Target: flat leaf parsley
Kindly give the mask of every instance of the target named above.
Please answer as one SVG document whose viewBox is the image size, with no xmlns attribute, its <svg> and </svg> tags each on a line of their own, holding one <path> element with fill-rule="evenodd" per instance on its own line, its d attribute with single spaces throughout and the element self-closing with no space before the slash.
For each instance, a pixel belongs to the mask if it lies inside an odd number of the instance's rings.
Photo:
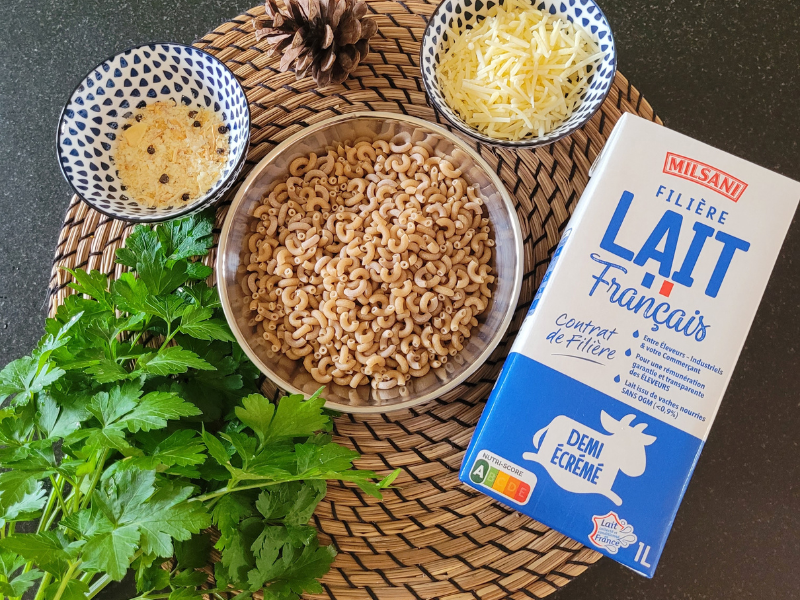
<svg viewBox="0 0 800 600">
<path fill-rule="evenodd" d="M 212 247 L 212 218 L 206 214 L 151 227 L 137 226 L 116 258 L 128 271 L 113 279 L 97 271 L 70 270 L 74 291 L 45 324 L 45 335 L 31 355 L 12 361 L 0 373 L 0 595 L 17 600 L 30 590 L 36 600 L 68 600 L 94 597 L 107 585 L 134 570 L 139 600 L 249 597 L 257 591 L 269 600 L 290 600 L 305 592 L 321 592 L 318 580 L 329 568 L 336 552 L 319 544 L 315 529 L 307 525 L 331 478 L 351 482 L 376 498 L 398 473 L 376 482 L 376 473 L 352 468 L 358 454 L 331 441 L 331 422 L 318 393 L 307 399 L 292 395 L 274 403 L 257 392 L 258 372 L 237 345 L 223 317 L 216 290 L 204 282 L 212 270 L 197 259 Z M 212 546 L 221 553 L 211 581 L 201 568 L 209 563 Z M 30 522 L 27 534 L 15 531 L 19 522 Z M 219 530 L 218 542 L 212 545 L 209 527 Z"/>
</svg>

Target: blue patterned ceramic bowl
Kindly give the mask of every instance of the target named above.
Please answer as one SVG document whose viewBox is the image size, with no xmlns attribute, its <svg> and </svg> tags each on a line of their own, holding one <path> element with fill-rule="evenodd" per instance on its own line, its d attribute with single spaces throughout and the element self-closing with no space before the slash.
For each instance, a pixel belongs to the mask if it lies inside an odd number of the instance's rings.
<svg viewBox="0 0 800 600">
<path fill-rule="evenodd" d="M 543 146 L 552 143 L 570 134 L 588 122 L 608 95 L 616 73 L 616 52 L 610 25 L 597 3 L 592 0 L 531 0 L 531 4 L 539 10 L 563 17 L 596 35 L 601 49 L 605 54 L 595 71 L 580 104 L 570 117 L 546 135 L 526 138 L 518 141 L 499 140 L 489 137 L 468 124 L 452 109 L 448 106 L 440 89 L 436 69 L 447 44 L 446 29 L 468 27 L 483 19 L 496 4 L 494 0 L 443 0 L 429 20 L 421 46 L 420 63 L 423 82 L 432 106 L 457 128 L 475 140 L 489 144 L 515 148 Z"/>
<path fill-rule="evenodd" d="M 216 202 L 233 184 L 244 163 L 249 144 L 250 118 L 248 103 L 244 91 L 233 73 L 215 57 L 192 47 L 171 43 L 159 43 L 135 47 L 106 60 L 90 72 L 73 93 L 61 114 L 57 137 L 57 153 L 62 172 L 78 196 L 95 209 L 113 218 L 138 222 L 163 221 L 198 211 Z M 228 159 L 218 180 L 206 194 L 187 204 L 154 208 L 148 207 L 125 195 L 114 167 L 115 140 L 121 126 L 135 111 L 151 103 L 169 99 L 189 107 L 214 108 L 230 131 Z"/>
</svg>

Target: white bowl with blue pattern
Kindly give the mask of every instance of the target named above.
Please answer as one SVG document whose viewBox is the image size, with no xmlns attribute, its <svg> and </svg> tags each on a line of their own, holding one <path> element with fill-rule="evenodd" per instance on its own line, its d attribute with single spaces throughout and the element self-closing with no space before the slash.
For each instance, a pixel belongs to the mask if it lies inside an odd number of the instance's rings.
<svg viewBox="0 0 800 600">
<path fill-rule="evenodd" d="M 153 222 L 167 220 L 201 210 L 217 202 L 235 181 L 244 164 L 250 137 L 250 114 L 245 92 L 234 74 L 218 59 L 198 49 L 176 43 L 153 43 L 129 49 L 106 60 L 91 71 L 77 87 L 62 111 L 57 134 L 57 153 L 62 173 L 79 197 L 93 208 L 115 219 L 137 222 Z M 123 123 L 145 105 L 170 99 L 189 108 L 211 108 L 219 113 L 229 132 L 229 154 L 220 177 L 208 192 L 193 201 L 165 207 L 148 207 L 127 196 L 114 167 L 114 154 L 117 136 Z"/>
<path fill-rule="evenodd" d="M 421 46 L 420 65 L 423 81 L 430 104 L 455 127 L 475 140 L 492 145 L 514 148 L 536 147 L 550 144 L 569 135 L 587 123 L 599 108 L 609 93 L 615 77 L 617 60 L 615 46 L 610 25 L 597 3 L 592 0 L 531 0 L 531 5 L 537 9 L 565 18 L 591 32 L 597 39 L 604 57 L 591 76 L 588 88 L 581 98 L 581 102 L 569 118 L 545 135 L 528 137 L 518 141 L 500 140 L 488 136 L 465 122 L 447 103 L 441 91 L 436 71 L 441 56 L 448 45 L 446 31 L 448 27 L 455 29 L 468 28 L 486 17 L 490 9 L 504 1 L 482 0 L 443 0 L 428 21 Z"/>
</svg>

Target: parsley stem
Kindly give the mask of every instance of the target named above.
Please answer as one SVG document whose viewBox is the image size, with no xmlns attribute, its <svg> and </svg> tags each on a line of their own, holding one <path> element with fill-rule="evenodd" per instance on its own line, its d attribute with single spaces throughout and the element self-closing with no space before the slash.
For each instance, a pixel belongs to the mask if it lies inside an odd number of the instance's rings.
<svg viewBox="0 0 800 600">
<path fill-rule="evenodd" d="M 107 459 L 109 451 L 108 449 L 104 449 L 96 465 L 94 473 L 88 489 L 80 505 L 80 509 L 86 508 L 88 505 L 92 494 L 102 474 L 104 465 Z"/>
<path fill-rule="evenodd" d="M 93 598 L 108 585 L 111 583 L 112 579 L 108 574 L 104 574 L 94 582 L 90 588 L 88 593 L 86 594 L 86 598 L 89 599 Z"/>
<path fill-rule="evenodd" d="M 56 516 L 58 511 L 53 510 L 56 503 L 56 499 L 55 492 L 56 486 L 54 485 L 50 492 L 47 502 L 38 523 L 36 531 L 37 534 L 49 529 Z M 33 561 L 28 561 L 24 566 L 22 573 L 26 573 L 30 571 L 34 565 Z M 43 589 L 42 584 L 45 584 L 45 580 L 50 574 L 46 573 L 43 579 L 36 597 L 40 599 L 39 592 Z M 13 535 L 15 523 L 11 522 L 9 525 L 9 530 L 8 535 Z"/>
<path fill-rule="evenodd" d="M 169 593 L 162 593 L 154 595 L 150 593 L 146 593 L 136 597 L 131 600 L 160 600 L 169 598 L 172 592 Z M 213 589 L 209 590 L 200 588 L 202 589 L 196 590 L 200 593 L 204 595 L 209 595 L 219 600 L 225 600 Z"/>
<path fill-rule="evenodd" d="M 70 564 L 68 569 L 64 576 L 62 577 L 61 582 L 54 596 L 49 600 L 59 600 L 63 594 L 72 578 L 75 571 L 81 563 L 81 560 L 77 560 L 76 562 Z"/>
<path fill-rule="evenodd" d="M 229 493 L 266 487 L 288 481 L 292 481 L 292 478 L 280 481 L 271 481 L 231 488 L 232 487 L 227 486 L 218 491 L 195 497 L 190 499 L 190 501 L 205 501 L 217 498 Z"/>
<path fill-rule="evenodd" d="M 40 518 L 36 533 L 40 533 L 46 530 L 50 523 L 50 519 L 53 508 L 56 502 L 56 498 L 54 488 L 50 492 L 47 502 Z"/>
<path fill-rule="evenodd" d="M 145 329 L 144 327 L 143 330 L 139 332 L 135 335 L 130 343 L 131 347 L 135 346 L 143 334 Z"/>
<path fill-rule="evenodd" d="M 59 515 L 60 509 L 57 504 L 56 504 L 47 521 L 45 524 L 43 531 L 48 531 Z"/>
<path fill-rule="evenodd" d="M 169 343 L 178 332 L 178 329 L 172 330 L 172 324 L 168 322 L 167 334 L 163 342 L 158 351 L 161 352 Z"/>
<path fill-rule="evenodd" d="M 104 574 L 93 583 L 86 595 L 86 599 L 89 600 L 93 598 L 98 594 L 113 581 L 110 575 Z M 131 564 L 140 556 L 143 554 L 143 550 L 139 549 L 133 556 L 131 559 Z"/>
<path fill-rule="evenodd" d="M 51 489 L 51 492 L 43 511 L 36 529 L 37 534 L 48 529 L 49 527 L 50 515 L 55 499 L 55 498 Z M 28 572 L 33 568 L 34 564 L 32 561 L 27 561 L 22 572 L 23 574 Z M 9 525 L 8 535 L 13 535 L 14 531 L 14 522 L 10 522 Z"/>
<path fill-rule="evenodd" d="M 69 514 L 65 501 L 63 497 L 61 487 L 63 484 L 63 478 L 59 474 L 55 478 L 51 475 L 49 478 L 51 482 L 53 492 L 55 492 L 59 503 L 61 507 L 61 510 L 64 517 L 67 517 Z"/>
<path fill-rule="evenodd" d="M 44 598 L 46 589 L 49 585 L 52 576 L 49 572 L 45 572 L 41 580 L 35 596 L 33 600 L 41 600 Z"/>
<path fill-rule="evenodd" d="M 80 507 L 81 496 L 81 492 L 80 490 L 84 480 L 85 480 L 85 475 L 78 480 L 76 482 L 73 486 L 71 498 L 72 498 L 72 511 L 73 513 L 78 511 Z"/>
</svg>

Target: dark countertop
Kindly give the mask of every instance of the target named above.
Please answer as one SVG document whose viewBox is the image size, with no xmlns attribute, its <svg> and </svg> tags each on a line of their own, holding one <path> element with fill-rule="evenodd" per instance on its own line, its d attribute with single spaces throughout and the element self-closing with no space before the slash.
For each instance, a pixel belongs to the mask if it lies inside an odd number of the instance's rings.
<svg viewBox="0 0 800 600">
<path fill-rule="evenodd" d="M 795 219 L 675 524 L 654 580 L 647 580 L 606 558 L 555 596 L 560 600 L 594 598 L 647 599 L 800 598 L 800 395 L 796 389 L 800 381 L 800 227 Z M 3 0 L 4 31 L 0 39 L 0 170 L 6 181 L 0 190 L 0 366 L 30 350 L 41 333 L 51 261 L 70 191 L 59 172 L 53 148 L 59 109 L 81 77 L 104 58 L 124 48 L 147 41 L 167 40 L 187 43 L 254 4 L 257 0 L 136 0 L 113 2 L 98 0 Z M 621 70 L 644 95 L 670 127 L 800 181 L 800 114 L 796 100 L 800 97 L 800 2 L 785 0 L 605 0 L 600 2 L 615 31 Z M 131 597 L 119 589 L 109 597 Z"/>
</svg>

